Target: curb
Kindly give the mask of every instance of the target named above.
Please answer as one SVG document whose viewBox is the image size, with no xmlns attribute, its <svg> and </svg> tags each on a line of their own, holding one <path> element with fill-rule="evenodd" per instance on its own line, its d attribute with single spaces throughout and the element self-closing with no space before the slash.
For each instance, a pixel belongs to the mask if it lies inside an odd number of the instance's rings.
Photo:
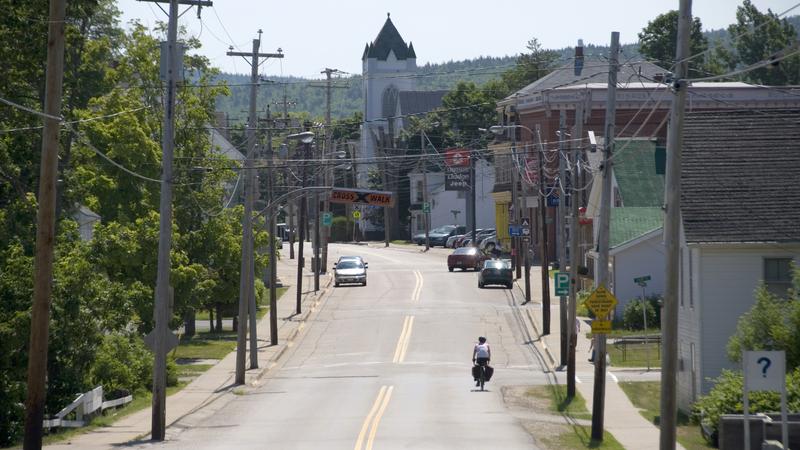
<svg viewBox="0 0 800 450">
<path fill-rule="evenodd" d="M 265 367 L 259 370 L 259 372 L 253 375 L 253 379 L 247 384 L 252 387 L 256 386 L 261 379 L 274 367 L 277 362 L 284 354 L 294 341 L 296 339 L 311 313 L 320 302 L 325 294 L 327 294 L 332 281 L 332 277 L 328 275 L 324 284 L 318 292 L 312 295 L 314 296 L 308 302 L 311 307 L 307 307 L 297 320 L 298 325 L 294 328 L 284 340 L 284 345 L 265 361 Z"/>
<path fill-rule="evenodd" d="M 534 319 L 531 314 L 530 309 L 524 309 L 525 314 L 527 317 L 538 339 L 538 341 L 547 356 L 550 362 L 549 368 L 552 372 L 557 366 L 557 362 L 549 348 L 545 342 L 538 328 Z"/>
</svg>

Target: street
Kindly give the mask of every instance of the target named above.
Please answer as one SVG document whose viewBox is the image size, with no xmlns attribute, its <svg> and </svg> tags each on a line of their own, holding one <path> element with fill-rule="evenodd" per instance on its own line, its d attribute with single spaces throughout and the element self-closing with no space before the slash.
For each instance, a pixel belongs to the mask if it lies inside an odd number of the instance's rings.
<svg viewBox="0 0 800 450">
<path fill-rule="evenodd" d="M 546 382 L 536 351 L 525 336 L 514 305 L 520 302 L 519 291 L 496 288 L 477 289 L 477 272 L 447 272 L 444 252 L 437 249 L 423 254 L 418 247 L 400 246 L 386 249 L 351 245 L 330 245 L 331 264 L 341 255 L 361 255 L 369 263 L 368 286 L 331 287 L 296 343 L 254 388 L 241 389 L 233 399 L 214 411 L 198 412 L 184 420 L 192 426 L 174 425 L 165 448 L 219 449 L 228 448 L 414 448 L 536 448 L 530 435 L 506 409 L 499 392 L 502 385 L 539 384 Z M 472 345 L 480 335 L 487 337 L 492 349 L 492 365 L 497 369 L 486 393 L 476 390 L 470 374 Z"/>
</svg>

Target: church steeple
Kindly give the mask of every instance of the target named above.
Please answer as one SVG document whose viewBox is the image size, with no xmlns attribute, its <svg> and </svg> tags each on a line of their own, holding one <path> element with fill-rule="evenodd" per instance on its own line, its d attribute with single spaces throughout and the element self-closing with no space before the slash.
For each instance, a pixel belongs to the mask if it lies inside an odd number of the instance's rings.
<svg viewBox="0 0 800 450">
<path fill-rule="evenodd" d="M 375 58 L 384 62 L 388 57 L 389 53 L 393 52 L 395 56 L 398 60 L 405 60 L 409 58 L 417 58 L 412 46 L 407 45 L 392 22 L 389 13 L 387 13 L 387 19 L 375 40 L 366 47 L 362 60 L 369 58 Z"/>
</svg>

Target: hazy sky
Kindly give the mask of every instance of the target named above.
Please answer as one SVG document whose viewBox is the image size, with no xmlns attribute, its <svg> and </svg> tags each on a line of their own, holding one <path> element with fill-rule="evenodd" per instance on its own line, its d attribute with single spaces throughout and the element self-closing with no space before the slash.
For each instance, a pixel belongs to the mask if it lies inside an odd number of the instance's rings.
<svg viewBox="0 0 800 450">
<path fill-rule="evenodd" d="M 638 32 L 657 15 L 679 7 L 679 0 L 482 0 L 314 0 L 277 2 L 265 0 L 214 0 L 213 8 L 203 8 L 201 20 L 197 18 L 196 10 L 189 11 L 180 18 L 180 23 L 203 42 L 202 52 L 217 66 L 228 72 L 250 73 L 249 67 L 242 59 L 225 56 L 231 44 L 239 51 L 250 51 L 259 28 L 263 30 L 261 52 L 272 52 L 281 47 L 286 58 L 266 61 L 261 70 L 263 75 L 290 75 L 312 78 L 322 77 L 319 72 L 327 66 L 354 74 L 361 74 L 361 57 L 365 44 L 374 40 L 385 21 L 387 12 L 404 39 L 413 42 L 419 65 L 488 56 L 514 55 L 524 51 L 527 41 L 536 36 L 546 49 L 573 46 L 580 37 L 587 43 L 608 44 L 611 31 L 619 31 L 621 43 L 636 42 Z M 734 22 L 738 0 L 695 0 L 692 14 L 701 18 L 705 30 L 722 28 Z M 135 18 L 148 26 L 167 18 L 154 3 L 131 0 L 117 0 L 124 24 Z M 778 14 L 798 5 L 797 0 L 752 0 L 763 13 L 768 8 Z M 800 14 L 799 6 L 787 15 Z"/>
</svg>

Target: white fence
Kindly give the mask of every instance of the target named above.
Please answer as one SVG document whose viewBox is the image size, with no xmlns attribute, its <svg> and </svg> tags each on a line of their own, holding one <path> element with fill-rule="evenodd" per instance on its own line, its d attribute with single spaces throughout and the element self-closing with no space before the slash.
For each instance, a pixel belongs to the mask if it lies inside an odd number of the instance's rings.
<svg viewBox="0 0 800 450">
<path fill-rule="evenodd" d="M 103 401 L 103 389 L 101 385 L 92 390 L 79 395 L 71 404 L 64 408 L 52 419 L 45 419 L 42 426 L 46 428 L 65 427 L 81 427 L 87 424 L 88 420 L 84 421 L 84 416 L 89 416 L 98 411 L 102 411 L 109 408 L 123 405 L 132 401 L 132 395 L 109 401 Z M 64 418 L 74 411 L 75 413 L 75 420 Z"/>
</svg>

